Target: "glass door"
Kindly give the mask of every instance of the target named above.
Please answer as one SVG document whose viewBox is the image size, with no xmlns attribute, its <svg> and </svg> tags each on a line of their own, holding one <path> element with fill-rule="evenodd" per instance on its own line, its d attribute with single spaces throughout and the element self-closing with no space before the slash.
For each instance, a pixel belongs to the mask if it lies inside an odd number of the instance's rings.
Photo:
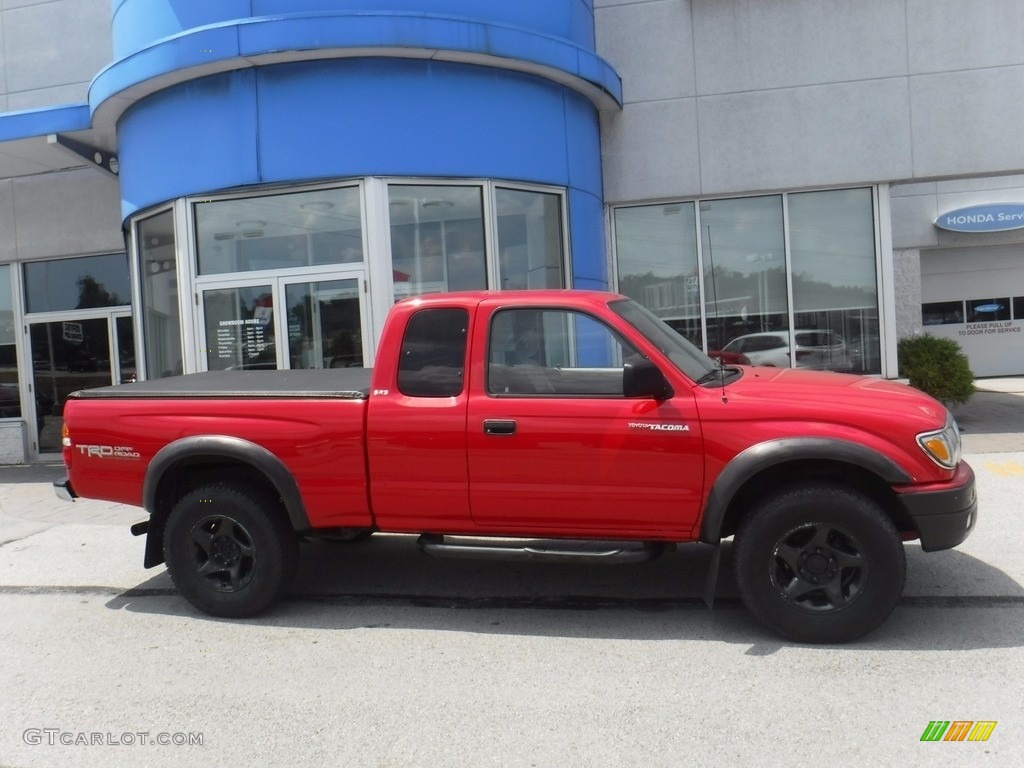
<svg viewBox="0 0 1024 768">
<path fill-rule="evenodd" d="M 109 312 L 96 316 L 72 315 L 67 319 L 30 322 L 28 328 L 32 362 L 33 417 L 35 430 L 34 454 L 59 452 L 61 448 L 61 432 L 63 408 L 69 394 L 77 390 L 93 388 L 134 380 L 135 349 L 131 313 L 125 311 Z"/>
<path fill-rule="evenodd" d="M 355 278 L 285 284 L 285 305 L 287 313 L 288 359 L 290 368 L 322 368 L 361 367 L 365 365 L 363 331 L 364 327 L 361 290 L 362 280 Z"/>
<path fill-rule="evenodd" d="M 209 288 L 201 291 L 201 308 L 204 320 L 205 337 L 204 356 L 207 370 L 254 370 L 279 368 L 275 335 L 274 310 L 274 285 L 268 283 L 233 287 Z"/>
<path fill-rule="evenodd" d="M 368 346 L 363 270 L 323 276 L 331 279 L 284 276 L 258 282 L 215 282 L 199 288 L 199 326 L 204 332 L 200 359 L 208 370 L 302 369 L 309 368 L 358 367 L 366 365 Z"/>
</svg>

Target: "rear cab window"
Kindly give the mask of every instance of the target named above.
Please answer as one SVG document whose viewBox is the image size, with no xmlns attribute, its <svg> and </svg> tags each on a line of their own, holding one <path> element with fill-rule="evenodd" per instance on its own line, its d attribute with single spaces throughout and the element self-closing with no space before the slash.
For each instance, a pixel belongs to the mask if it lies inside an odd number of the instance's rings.
<svg viewBox="0 0 1024 768">
<path fill-rule="evenodd" d="M 398 368 L 398 389 L 402 394 L 413 397 L 455 397 L 462 393 L 464 387 L 469 313 L 465 308 L 433 308 L 419 311 L 410 318 L 403 338 Z"/>
</svg>

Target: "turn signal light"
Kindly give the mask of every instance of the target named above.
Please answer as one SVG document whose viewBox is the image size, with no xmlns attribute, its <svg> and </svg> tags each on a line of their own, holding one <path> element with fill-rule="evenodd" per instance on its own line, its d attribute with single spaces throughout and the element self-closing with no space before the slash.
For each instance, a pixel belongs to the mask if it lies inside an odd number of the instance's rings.
<svg viewBox="0 0 1024 768">
<path fill-rule="evenodd" d="M 958 427 L 951 414 L 947 414 L 947 421 L 945 427 L 941 430 L 917 435 L 917 442 L 927 455 L 938 465 L 947 469 L 954 469 L 961 459 L 961 441 Z"/>
</svg>

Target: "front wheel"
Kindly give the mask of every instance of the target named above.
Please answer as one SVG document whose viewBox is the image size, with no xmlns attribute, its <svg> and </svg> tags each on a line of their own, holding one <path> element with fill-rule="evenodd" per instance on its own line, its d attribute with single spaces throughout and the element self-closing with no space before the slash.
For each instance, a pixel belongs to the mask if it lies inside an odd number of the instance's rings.
<svg viewBox="0 0 1024 768">
<path fill-rule="evenodd" d="M 833 643 L 851 641 L 877 628 L 892 613 L 902 593 L 905 577 L 905 552 L 897 530 L 878 504 L 867 496 L 850 488 L 823 484 L 787 488 L 759 502 L 742 523 L 734 541 L 734 569 L 742 601 L 757 618 L 788 639 L 812 643 Z"/>
<path fill-rule="evenodd" d="M 183 496 L 172 509 L 167 521 L 164 538 L 164 554 L 172 579 L 179 591 L 193 606 L 210 615 L 233 618 L 252 616 L 264 610 L 280 596 L 288 586 L 296 569 L 298 554 L 297 540 L 278 501 L 265 492 L 228 483 L 213 483 L 196 489 Z"/>
</svg>

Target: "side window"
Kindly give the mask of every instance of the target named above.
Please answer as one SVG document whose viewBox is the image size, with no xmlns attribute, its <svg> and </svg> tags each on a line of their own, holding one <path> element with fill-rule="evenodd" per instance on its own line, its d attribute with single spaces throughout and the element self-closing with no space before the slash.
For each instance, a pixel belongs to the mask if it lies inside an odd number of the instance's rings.
<svg viewBox="0 0 1024 768">
<path fill-rule="evenodd" d="M 410 317 L 401 348 L 398 375 L 398 388 L 405 395 L 416 397 L 451 397 L 462 393 L 463 386 L 467 340 L 468 312 L 464 309 L 445 308 L 423 310 Z"/>
<path fill-rule="evenodd" d="M 495 396 L 537 395 L 623 397 L 623 363 L 638 353 L 601 322 L 585 314 L 566 310 L 530 309 L 507 309 L 498 312 L 492 317 L 488 350 L 487 391 Z"/>
</svg>

